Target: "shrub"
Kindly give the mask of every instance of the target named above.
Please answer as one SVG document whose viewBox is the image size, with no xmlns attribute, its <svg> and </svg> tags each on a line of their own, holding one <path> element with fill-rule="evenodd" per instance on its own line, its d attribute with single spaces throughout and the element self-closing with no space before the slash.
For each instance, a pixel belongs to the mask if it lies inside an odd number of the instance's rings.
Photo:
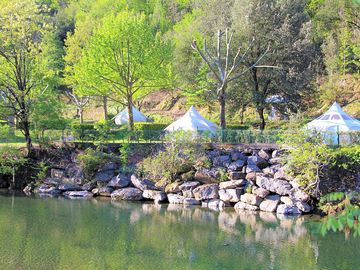
<svg viewBox="0 0 360 270">
<path fill-rule="evenodd" d="M 22 152 L 17 149 L 8 147 L 1 147 L 0 150 L 0 173 L 4 175 L 8 175 L 12 177 L 11 183 L 10 184 L 10 188 L 11 188 L 15 187 L 16 181 L 16 174 L 17 170 L 27 162 L 27 160 L 24 156 Z"/>
<path fill-rule="evenodd" d="M 139 139 L 148 140 L 158 140 L 165 134 L 164 129 L 169 125 L 156 123 L 142 122 L 136 122 L 138 123 L 134 123 L 134 129 L 139 137 Z"/>
<path fill-rule="evenodd" d="M 112 154 L 108 154 L 91 148 L 87 148 L 84 153 L 78 155 L 78 158 L 82 166 L 85 176 L 86 180 L 91 180 L 99 170 L 100 169 L 107 163 L 116 161 L 116 157 Z"/>
<path fill-rule="evenodd" d="M 248 130 L 250 127 L 248 125 L 242 124 L 227 124 L 226 127 L 226 129 L 233 130 Z"/>
<path fill-rule="evenodd" d="M 168 180 L 173 181 L 181 174 L 192 170 L 194 166 L 199 165 L 199 160 L 203 164 L 208 164 L 208 162 L 204 161 L 208 159 L 205 153 L 205 148 L 202 139 L 190 132 L 179 131 L 167 135 L 165 148 L 154 155 L 143 160 L 138 166 L 139 171 L 146 176 L 155 180 L 159 180 L 166 177 Z"/>
<path fill-rule="evenodd" d="M 94 124 L 90 123 L 81 123 L 83 124 L 77 123 L 72 123 L 71 128 L 72 131 L 76 138 L 82 140 L 94 140 L 97 135 Z"/>
</svg>

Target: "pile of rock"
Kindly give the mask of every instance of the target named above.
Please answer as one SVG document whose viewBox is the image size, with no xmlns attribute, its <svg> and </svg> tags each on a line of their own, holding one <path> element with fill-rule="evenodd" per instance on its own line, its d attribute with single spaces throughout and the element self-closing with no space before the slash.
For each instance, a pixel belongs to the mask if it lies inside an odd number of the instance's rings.
<svg viewBox="0 0 360 270">
<path fill-rule="evenodd" d="M 92 182 L 83 183 L 83 177 L 80 169 L 76 167 L 64 170 L 53 169 L 51 178 L 47 179 L 39 186 L 34 191 L 40 194 L 61 195 L 71 198 L 101 196 L 109 197 L 113 200 L 152 200 L 156 203 L 167 202 L 171 204 L 196 205 L 213 208 L 221 209 L 225 207 L 233 207 L 238 210 L 275 212 L 279 214 L 292 215 L 311 212 L 312 208 L 309 204 L 310 198 L 299 186 L 296 181 L 287 175 L 284 168 L 280 163 L 281 150 L 231 150 L 227 151 L 218 149 L 207 152 L 211 164 L 211 168 L 198 168 L 188 172 L 182 173 L 176 182 L 158 185 L 149 180 L 140 178 L 134 175 L 130 177 L 122 174 L 117 174 L 116 164 L 108 164 L 97 174 Z M 228 177 L 227 181 L 219 182 L 224 174 Z M 34 187 L 27 187 L 28 192 Z"/>
</svg>

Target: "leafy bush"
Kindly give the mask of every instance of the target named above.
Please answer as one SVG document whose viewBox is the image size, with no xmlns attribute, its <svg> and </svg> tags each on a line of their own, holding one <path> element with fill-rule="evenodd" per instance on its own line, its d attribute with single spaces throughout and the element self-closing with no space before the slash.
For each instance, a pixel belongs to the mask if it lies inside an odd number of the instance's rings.
<svg viewBox="0 0 360 270">
<path fill-rule="evenodd" d="M 94 128 L 96 132 L 97 137 L 96 138 L 100 143 L 101 145 L 105 143 L 109 140 L 113 138 L 113 134 L 111 132 L 112 122 L 107 120 L 97 122 L 94 126 Z"/>
<path fill-rule="evenodd" d="M 248 125 L 242 124 L 243 125 L 239 124 L 227 124 L 226 127 L 226 129 L 233 130 L 246 130 L 250 128 Z"/>
<path fill-rule="evenodd" d="M 168 124 L 157 123 L 147 122 L 135 122 L 134 125 L 134 129 L 137 130 L 161 130 L 165 129 L 168 125 Z"/>
<path fill-rule="evenodd" d="M 156 140 L 160 139 L 163 134 L 164 136 L 164 132 L 163 130 L 169 125 L 164 124 L 154 123 L 144 122 L 146 123 L 140 122 L 136 122 L 138 123 L 134 123 L 134 128 L 136 132 L 139 137 L 139 139 L 148 140 Z"/>
<path fill-rule="evenodd" d="M 72 123 L 71 128 L 72 131 L 76 138 L 76 139 L 85 140 L 94 140 L 97 135 L 94 124 L 90 123 L 81 123 L 83 124 L 77 123 Z"/>
<path fill-rule="evenodd" d="M 108 154 L 91 148 L 89 148 L 84 151 L 84 153 L 78 155 L 78 159 L 80 162 L 82 166 L 85 176 L 86 180 L 91 180 L 95 175 L 103 166 L 109 162 L 114 162 L 118 159 L 112 154 Z"/>
<path fill-rule="evenodd" d="M 22 152 L 17 149 L 8 147 L 1 147 L 0 150 L 0 173 L 4 175 L 8 175 L 12 177 L 12 178 L 10 185 L 11 189 L 15 186 L 16 182 L 16 174 L 17 170 L 27 162 L 27 160 L 24 156 Z"/>
<path fill-rule="evenodd" d="M 143 160 L 138 166 L 139 172 L 150 178 L 157 180 L 165 178 L 173 182 L 180 174 L 190 171 L 194 166 L 199 165 L 199 160 L 203 164 L 208 164 L 204 145 L 202 138 L 197 136 L 190 132 L 180 131 L 167 135 L 165 148 L 154 155 Z"/>
</svg>

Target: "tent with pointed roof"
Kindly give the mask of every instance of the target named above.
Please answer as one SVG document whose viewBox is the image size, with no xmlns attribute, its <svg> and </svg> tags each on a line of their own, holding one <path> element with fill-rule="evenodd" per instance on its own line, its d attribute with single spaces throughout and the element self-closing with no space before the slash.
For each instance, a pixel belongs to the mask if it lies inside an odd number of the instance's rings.
<svg viewBox="0 0 360 270">
<path fill-rule="evenodd" d="M 218 127 L 217 125 L 206 119 L 202 116 L 200 114 L 195 108 L 194 106 L 191 106 L 187 113 L 167 127 L 165 130 L 166 131 L 170 132 L 179 130 L 192 131 L 210 132 L 211 134 L 215 134 Z"/>
<path fill-rule="evenodd" d="M 322 115 L 316 119 L 307 124 L 307 129 L 315 129 L 319 131 L 345 131 L 343 132 L 349 131 L 360 130 L 360 121 L 352 117 L 344 112 L 336 101 L 330 108 L 329 110 Z"/>
<path fill-rule="evenodd" d="M 128 124 L 129 118 L 127 108 L 126 108 L 115 116 L 113 119 L 114 119 L 116 125 L 121 125 Z M 136 122 L 148 122 L 148 121 L 147 117 L 134 107 L 132 107 L 133 117 L 133 121 Z"/>
<path fill-rule="evenodd" d="M 343 143 L 347 144 L 351 143 L 350 136 L 345 134 L 340 137 L 340 133 L 354 131 L 360 131 L 360 121 L 352 117 L 343 111 L 339 104 L 336 101 L 329 109 L 329 110 L 322 115 L 316 119 L 308 123 L 306 126 L 307 129 L 315 130 L 319 132 L 323 133 L 325 141 L 332 144 L 338 144 Z"/>
</svg>

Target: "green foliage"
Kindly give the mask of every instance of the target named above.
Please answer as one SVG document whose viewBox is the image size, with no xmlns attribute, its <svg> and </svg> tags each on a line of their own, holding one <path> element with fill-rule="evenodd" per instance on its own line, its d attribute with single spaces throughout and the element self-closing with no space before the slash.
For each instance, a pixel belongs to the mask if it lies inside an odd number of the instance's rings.
<svg viewBox="0 0 360 270">
<path fill-rule="evenodd" d="M 84 153 L 78 155 L 78 160 L 79 160 L 84 171 L 85 177 L 88 180 L 92 180 L 92 179 L 98 171 L 103 166 L 109 162 L 113 162 L 116 161 L 116 157 L 112 154 L 108 154 L 101 151 L 95 150 L 91 148 L 89 148 L 84 151 Z"/>
<path fill-rule="evenodd" d="M 46 161 L 42 161 L 38 163 L 36 168 L 37 170 L 36 177 L 35 175 L 35 180 L 42 180 L 46 178 L 47 177 L 47 173 L 49 169 L 49 166 L 47 162 Z"/>
<path fill-rule="evenodd" d="M 203 138 L 197 136 L 190 132 L 179 131 L 170 134 L 166 137 L 167 142 L 164 149 L 158 152 L 154 155 L 144 159 L 138 166 L 138 169 L 146 176 L 154 180 L 159 180 L 165 177 L 167 180 L 174 181 L 182 173 L 190 171 L 194 166 L 198 166 L 202 164 L 207 165 Z"/>
<path fill-rule="evenodd" d="M 75 122 L 71 124 L 71 130 L 75 137 L 75 139 L 86 140 L 94 140 L 97 135 L 94 124 L 90 123 L 83 123 L 81 124 L 77 122 Z"/>
<path fill-rule="evenodd" d="M 9 147 L 0 147 L 0 173 L 4 175 L 8 175 L 12 176 L 12 180 L 10 186 L 14 187 L 16 183 L 16 179 L 15 178 L 17 170 L 27 162 L 27 160 L 24 156 L 22 152 L 21 152 L 17 149 Z"/>
<path fill-rule="evenodd" d="M 138 122 L 134 123 L 134 130 L 143 130 L 141 131 L 148 130 L 161 130 L 165 129 L 168 125 L 168 124 L 157 123 L 147 122 Z"/>
<path fill-rule="evenodd" d="M 240 124 L 227 124 L 226 128 L 230 130 L 246 130 L 250 128 L 248 125 Z"/>
<path fill-rule="evenodd" d="M 120 161 L 122 168 L 122 172 L 125 173 L 129 171 L 130 171 L 129 166 L 128 168 L 129 158 L 131 151 L 130 144 L 122 144 L 120 148 L 119 149 L 120 157 Z"/>
<path fill-rule="evenodd" d="M 113 138 L 113 134 L 111 133 L 111 129 L 113 125 L 111 120 L 104 120 L 97 122 L 94 126 L 94 128 L 96 132 L 96 139 L 99 141 L 100 145 L 101 145 Z"/>
<path fill-rule="evenodd" d="M 229 179 L 228 175 L 226 171 L 226 170 L 221 168 L 221 169 L 218 170 L 219 174 L 219 181 L 221 182 L 228 181 Z"/>
</svg>

